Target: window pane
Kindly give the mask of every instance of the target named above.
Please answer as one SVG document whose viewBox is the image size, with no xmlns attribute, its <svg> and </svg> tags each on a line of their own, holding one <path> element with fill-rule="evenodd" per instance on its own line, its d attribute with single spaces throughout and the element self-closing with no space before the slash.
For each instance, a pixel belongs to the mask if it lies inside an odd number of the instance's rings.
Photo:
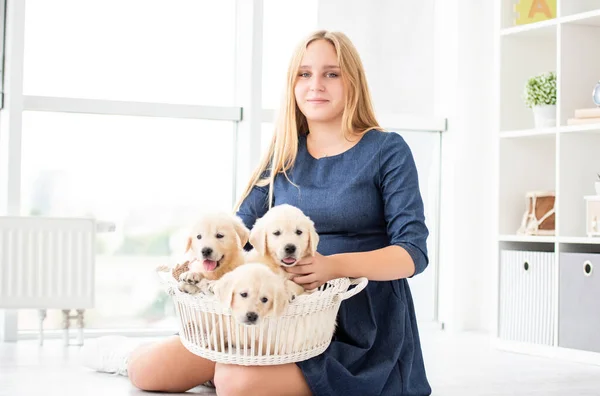
<svg viewBox="0 0 600 396">
<path fill-rule="evenodd" d="M 274 130 L 274 124 L 272 123 L 262 123 L 261 128 L 261 157 L 268 151 L 269 145 L 273 136 Z"/>
<path fill-rule="evenodd" d="M 98 234 L 98 250 L 96 274 L 96 308 L 86 313 L 87 328 L 159 327 L 173 326 L 171 305 L 159 285 L 154 270 L 159 264 L 170 264 L 183 253 L 184 244 L 179 231 L 190 223 L 203 208 L 231 210 L 233 203 L 233 149 L 234 123 L 223 121 L 155 118 L 36 112 L 24 112 L 23 127 L 22 211 L 24 215 L 65 216 L 91 216 L 116 223 L 116 232 Z M 36 328 L 37 312 L 24 310 L 19 319 L 19 328 Z M 60 313 L 49 311 L 45 328 L 60 328 Z"/>
<path fill-rule="evenodd" d="M 263 108 L 279 108 L 280 100 L 284 92 L 287 69 L 293 51 L 300 40 L 317 28 L 318 0 L 309 0 L 299 3 L 277 0 L 264 0 L 263 53 L 263 72 L 262 76 L 263 82 Z"/>
<path fill-rule="evenodd" d="M 26 8 L 24 94 L 33 95 L 169 103 L 212 105 L 233 105 L 234 93 L 235 6 L 233 0 L 213 1 L 181 0 L 160 1 L 148 0 L 28 0 Z"/>
</svg>

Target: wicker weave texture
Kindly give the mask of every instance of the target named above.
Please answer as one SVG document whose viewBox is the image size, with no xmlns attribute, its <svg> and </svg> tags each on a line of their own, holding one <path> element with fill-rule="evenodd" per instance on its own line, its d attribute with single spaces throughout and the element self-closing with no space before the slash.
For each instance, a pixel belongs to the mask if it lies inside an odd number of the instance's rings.
<svg viewBox="0 0 600 396">
<path fill-rule="evenodd" d="M 292 301 L 281 316 L 263 318 L 259 324 L 251 326 L 238 323 L 231 315 L 230 309 L 222 305 L 212 293 L 190 295 L 179 290 L 174 272 L 181 273 L 181 267 L 172 272 L 158 272 L 162 282 L 174 303 L 179 324 L 181 340 L 185 347 L 194 354 L 219 363 L 243 365 L 273 365 L 298 362 L 315 356 L 323 352 L 330 344 L 337 314 L 342 301 L 353 296 L 364 289 L 368 282 L 366 278 L 349 279 L 343 278 L 332 280 L 315 292 L 300 295 Z"/>
</svg>

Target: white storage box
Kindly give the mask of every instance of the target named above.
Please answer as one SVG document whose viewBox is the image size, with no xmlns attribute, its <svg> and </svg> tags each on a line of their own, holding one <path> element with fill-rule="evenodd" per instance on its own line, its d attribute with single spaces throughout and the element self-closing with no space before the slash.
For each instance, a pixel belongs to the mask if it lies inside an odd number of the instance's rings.
<svg viewBox="0 0 600 396">
<path fill-rule="evenodd" d="M 546 345 L 553 345 L 555 333 L 555 286 L 556 272 L 555 253 L 551 252 L 504 250 L 501 253 L 500 276 L 500 302 L 499 325 L 499 337 L 504 340 Z"/>
</svg>

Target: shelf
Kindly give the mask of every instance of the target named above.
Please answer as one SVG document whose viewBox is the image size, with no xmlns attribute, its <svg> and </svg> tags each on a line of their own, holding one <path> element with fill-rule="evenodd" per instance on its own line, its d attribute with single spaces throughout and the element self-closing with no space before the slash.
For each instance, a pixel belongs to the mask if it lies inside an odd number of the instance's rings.
<svg viewBox="0 0 600 396">
<path fill-rule="evenodd" d="M 581 133 L 600 133 L 600 122 L 595 124 L 590 124 L 572 125 L 547 128 L 536 128 L 517 130 L 500 131 L 499 136 L 502 139 L 507 138 L 534 137 L 541 137 L 554 135 L 558 133 L 560 134 Z"/>
<path fill-rule="evenodd" d="M 500 55 L 500 104 L 500 130 L 505 131 L 534 129 L 534 116 L 531 110 L 525 104 L 523 95 L 528 79 L 533 76 L 552 71 L 556 73 L 558 69 L 557 56 L 558 31 L 555 21 L 551 20 L 506 29 L 499 43 Z"/>
<path fill-rule="evenodd" d="M 557 238 L 554 236 L 531 236 L 521 235 L 503 234 L 498 237 L 500 242 L 525 242 L 529 243 L 533 242 L 538 243 L 555 243 Z"/>
<path fill-rule="evenodd" d="M 536 37 L 552 37 L 555 33 L 556 28 L 558 21 L 556 18 L 549 20 L 533 23 L 506 28 L 500 29 L 500 35 L 506 37 L 512 36 L 527 37 L 535 38 Z"/>
<path fill-rule="evenodd" d="M 533 236 L 515 235 L 505 234 L 499 236 L 498 239 L 501 242 L 511 242 L 534 243 L 554 243 L 556 242 L 572 244 L 587 244 L 600 245 L 600 237 L 571 237 L 563 236 L 565 237 L 547 236 Z"/>
<path fill-rule="evenodd" d="M 556 0 L 558 18 L 514 27 L 515 9 L 522 13 L 525 2 L 514 0 L 498 0 L 500 29 L 496 31 L 497 92 L 495 102 L 497 121 L 495 134 L 498 153 L 495 163 L 498 171 L 496 176 L 497 244 L 499 251 L 555 253 L 551 261 L 554 267 L 542 280 L 536 282 L 532 272 L 520 271 L 523 267 L 510 273 L 507 259 L 501 256 L 498 265 L 496 319 L 497 336 L 517 340 L 510 345 L 516 351 L 540 355 L 557 355 L 565 351 L 563 324 L 567 315 L 565 286 L 570 279 L 566 272 L 570 253 L 586 254 L 593 258 L 600 256 L 600 237 L 588 237 L 588 209 L 585 201 L 594 193 L 600 167 L 600 123 L 568 125 L 569 120 L 580 110 L 593 108 L 592 91 L 600 79 L 600 0 Z M 552 70 L 556 75 L 557 120 L 545 128 L 535 128 L 535 118 L 532 110 L 525 105 L 524 92 L 529 78 Z M 554 191 L 556 197 L 554 210 L 556 235 L 548 236 L 517 235 L 525 212 L 529 209 L 529 201 L 524 198 L 529 191 Z M 499 331 L 512 325 L 517 309 L 524 309 L 521 318 L 528 325 L 520 328 L 513 339 Z M 531 329 L 538 330 L 541 325 L 549 338 L 548 346 L 540 347 L 531 337 Z M 574 321 L 583 331 L 595 330 L 592 323 Z M 542 201 L 535 212 L 548 212 L 548 205 Z M 600 353 L 581 351 L 599 362 Z M 523 283 L 507 281 L 521 277 Z M 591 300 L 591 313 L 595 306 Z"/>
<path fill-rule="evenodd" d="M 600 237 L 559 237 L 558 240 L 560 243 L 581 244 L 589 244 L 600 245 Z"/>
<path fill-rule="evenodd" d="M 570 133 L 593 132 L 600 132 L 600 123 L 596 123 L 594 124 L 586 124 L 574 125 L 562 126 L 558 128 L 558 132 L 561 133 Z"/>
<path fill-rule="evenodd" d="M 594 11 L 585 12 L 567 16 L 560 18 L 560 24 L 573 24 L 600 27 L 600 10 L 592 10 Z"/>
<path fill-rule="evenodd" d="M 502 138 L 508 138 L 531 137 L 539 137 L 555 135 L 559 129 L 555 127 L 549 128 L 539 128 L 527 129 L 519 130 L 505 131 L 500 132 L 499 137 Z"/>
</svg>

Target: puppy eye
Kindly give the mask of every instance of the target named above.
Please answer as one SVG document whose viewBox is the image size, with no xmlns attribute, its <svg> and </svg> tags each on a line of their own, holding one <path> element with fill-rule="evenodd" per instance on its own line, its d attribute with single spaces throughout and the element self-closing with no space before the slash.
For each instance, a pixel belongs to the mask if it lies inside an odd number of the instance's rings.
<svg viewBox="0 0 600 396">
<path fill-rule="evenodd" d="M 273 235 L 278 236 L 282 235 L 281 234 L 281 231 L 278 230 L 278 231 L 273 232 Z"/>
<path fill-rule="evenodd" d="M 297 230 L 295 231 L 296 235 L 301 235 L 303 232 L 301 230 Z"/>
<path fill-rule="evenodd" d="M 217 233 L 216 236 L 217 239 L 220 239 L 224 237 L 224 235 L 220 233 Z"/>
<path fill-rule="evenodd" d="M 199 241 L 202 237 L 199 233 L 196 237 Z"/>
<path fill-rule="evenodd" d="M 268 298 L 266 297 L 262 297 L 261 300 L 262 303 L 266 303 L 268 302 Z"/>
<path fill-rule="evenodd" d="M 243 292 L 239 294 L 241 295 L 240 296 L 243 298 L 247 298 L 248 294 L 247 292 Z"/>
</svg>

